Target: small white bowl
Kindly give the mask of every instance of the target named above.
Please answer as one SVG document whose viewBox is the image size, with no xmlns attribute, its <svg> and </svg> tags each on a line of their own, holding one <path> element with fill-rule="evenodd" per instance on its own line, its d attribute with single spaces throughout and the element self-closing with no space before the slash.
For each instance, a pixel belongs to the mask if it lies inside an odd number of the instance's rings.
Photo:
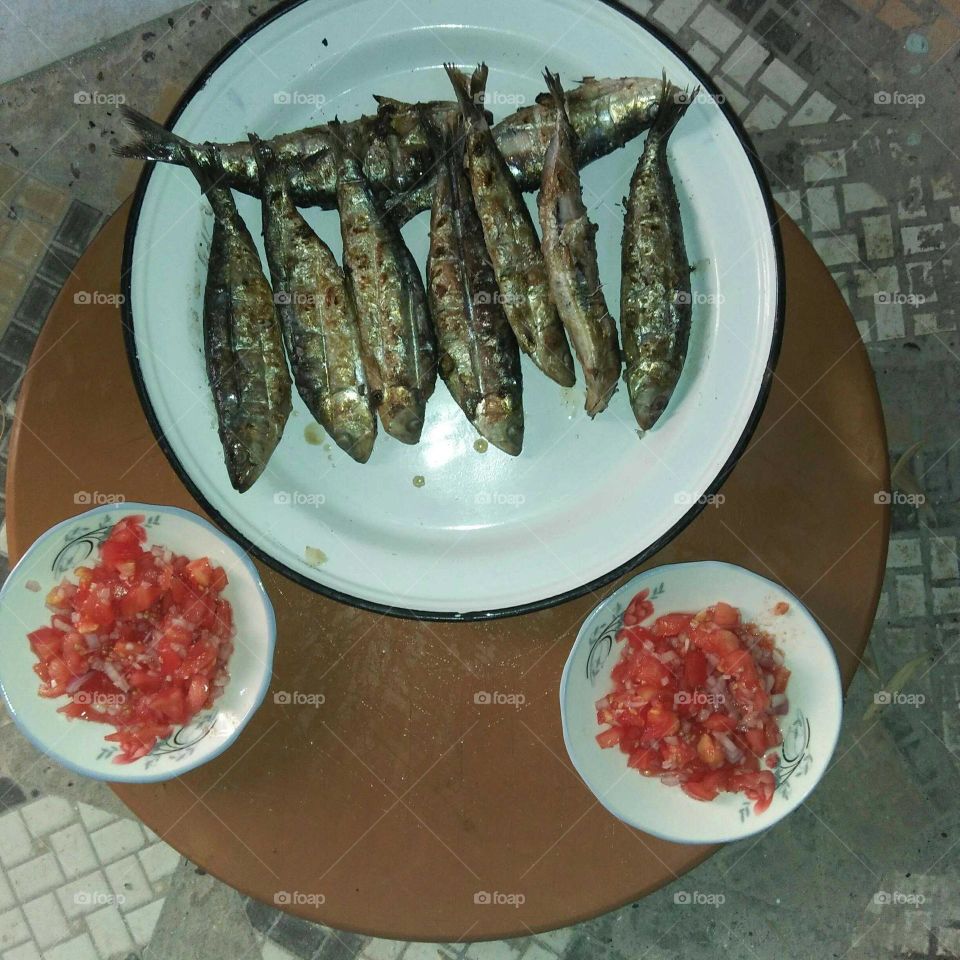
<svg viewBox="0 0 960 960">
<path fill-rule="evenodd" d="M 826 636 L 800 601 L 779 585 L 741 567 L 721 562 L 707 561 L 660 566 L 639 574 L 603 601 L 584 621 L 564 668 L 559 691 L 564 740 L 574 767 L 600 802 L 618 818 L 643 831 L 679 843 L 715 843 L 732 841 L 760 832 L 780 820 L 806 799 L 825 771 L 838 739 L 842 710 L 842 688 L 835 655 Z M 791 673 L 788 687 L 789 713 L 780 720 L 784 739 L 776 771 L 777 787 L 771 804 L 762 814 L 753 813 L 752 804 L 741 794 L 722 793 L 712 802 L 696 801 L 676 786 L 668 786 L 627 766 L 628 756 L 615 747 L 602 749 L 594 738 L 604 728 L 597 724 L 595 702 L 611 690 L 610 671 L 620 655 L 621 645 L 614 640 L 624 611 L 635 593 L 648 587 L 656 616 L 675 611 L 695 612 L 721 600 L 739 608 L 745 620 L 754 622 L 775 637 Z M 778 616 L 772 610 L 780 600 L 789 603 L 788 613 Z"/>
<path fill-rule="evenodd" d="M 16 725 L 40 751 L 68 768 L 88 777 L 116 782 L 156 782 L 174 778 L 218 756 L 232 744 L 262 702 L 270 682 L 276 631 L 274 612 L 256 569 L 247 554 L 206 520 L 176 507 L 125 502 L 100 506 L 54 526 L 33 543 L 8 576 L 0 592 L 0 634 L 5 648 L 0 663 L 0 689 Z M 68 698 L 44 699 L 37 694 L 39 680 L 32 668 L 37 661 L 26 636 L 30 631 L 49 624 L 51 615 L 44 602 L 49 590 L 85 561 L 95 562 L 98 547 L 115 523 L 126 516 L 144 514 L 148 546 L 159 545 L 192 557 L 206 556 L 226 570 L 229 582 L 223 594 L 233 608 L 236 645 L 228 664 L 229 679 L 221 698 L 157 745 L 149 755 L 126 765 L 112 762 L 118 746 L 103 739 L 115 729 L 106 724 L 68 718 L 57 710 Z"/>
</svg>

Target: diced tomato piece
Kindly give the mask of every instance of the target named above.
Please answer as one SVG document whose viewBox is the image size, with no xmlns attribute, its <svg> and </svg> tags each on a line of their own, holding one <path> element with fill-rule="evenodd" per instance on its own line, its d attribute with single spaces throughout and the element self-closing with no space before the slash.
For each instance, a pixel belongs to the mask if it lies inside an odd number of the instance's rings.
<svg viewBox="0 0 960 960">
<path fill-rule="evenodd" d="M 771 694 L 779 694 L 785 692 L 791 673 L 785 666 L 776 666 L 773 672 L 774 676 L 774 681 L 771 690 Z"/>
<path fill-rule="evenodd" d="M 693 614 L 679 613 L 671 613 L 660 616 L 655 622 L 653 626 L 653 632 L 659 636 L 670 637 L 676 636 L 686 630 L 693 618 Z"/>
<path fill-rule="evenodd" d="M 596 739 L 601 748 L 607 748 L 612 747 L 620 743 L 622 732 L 620 727 L 614 726 L 596 735 Z"/>
<path fill-rule="evenodd" d="M 694 799 L 702 801 L 711 801 L 715 799 L 719 793 L 718 787 L 704 780 L 689 780 L 681 785 L 684 792 Z"/>
<path fill-rule="evenodd" d="M 630 754 L 628 762 L 628 766 L 638 770 L 641 773 L 648 776 L 659 772 L 663 769 L 659 754 L 655 749 L 641 747 Z"/>
<path fill-rule="evenodd" d="M 714 732 L 730 732 L 735 730 L 737 723 L 736 719 L 729 714 L 721 713 L 712 713 L 704 720 L 702 724 L 705 729 Z"/>
<path fill-rule="evenodd" d="M 157 584 L 141 583 L 137 585 L 120 600 L 119 605 L 120 616 L 131 617 L 152 607 L 162 593 L 161 589 Z"/>
<path fill-rule="evenodd" d="M 723 763 L 725 758 L 723 750 L 719 743 L 710 734 L 705 732 L 700 737 L 697 743 L 697 753 L 699 757 L 708 767 L 713 768 L 719 767 Z"/>
<path fill-rule="evenodd" d="M 679 719 L 676 714 L 663 705 L 653 704 L 647 712 L 644 737 L 647 742 L 661 740 L 665 737 L 675 734 L 679 728 Z"/>
<path fill-rule="evenodd" d="M 767 747 L 767 743 L 766 736 L 762 728 L 750 728 L 743 732 L 744 738 L 750 750 L 755 754 L 759 756 L 765 754 Z"/>
<path fill-rule="evenodd" d="M 737 635 L 726 629 L 710 629 L 706 627 L 699 627 L 692 630 L 692 642 L 704 652 L 720 656 L 740 648 L 740 643 Z"/>
<path fill-rule="evenodd" d="M 687 686 L 692 689 L 702 686 L 706 681 L 708 670 L 708 663 L 704 654 L 696 648 L 691 648 L 684 657 L 684 679 Z"/>
<path fill-rule="evenodd" d="M 204 556 L 195 560 L 191 561 L 186 565 L 185 572 L 188 578 L 198 587 L 206 587 L 211 584 L 213 577 L 213 571 L 209 559 Z"/>
<path fill-rule="evenodd" d="M 724 602 L 719 601 L 710 609 L 711 619 L 718 627 L 732 629 L 738 626 L 740 621 L 739 611 L 734 607 Z"/>
<path fill-rule="evenodd" d="M 219 593 L 227 586 L 228 582 L 226 571 L 221 567 L 214 567 L 211 578 L 210 587 L 211 591 L 215 593 Z"/>
<path fill-rule="evenodd" d="M 27 635 L 32 649 L 36 656 L 42 661 L 46 661 L 60 652 L 63 639 L 65 635 L 62 631 L 51 627 L 42 627 Z"/>
</svg>

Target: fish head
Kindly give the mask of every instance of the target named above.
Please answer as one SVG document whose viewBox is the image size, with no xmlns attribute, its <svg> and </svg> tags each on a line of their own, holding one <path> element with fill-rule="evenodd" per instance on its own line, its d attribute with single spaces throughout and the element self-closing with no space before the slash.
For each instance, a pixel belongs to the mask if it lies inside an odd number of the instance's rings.
<svg viewBox="0 0 960 960">
<path fill-rule="evenodd" d="M 647 430 L 654 426 L 667 408 L 676 386 L 680 371 L 674 365 L 660 361 L 656 361 L 644 367 L 628 378 L 628 387 L 631 405 L 638 423 L 642 429 Z"/>
<path fill-rule="evenodd" d="M 481 435 L 500 449 L 513 456 L 517 456 L 521 452 L 524 432 L 524 423 L 520 393 L 509 393 L 504 395 L 492 395 L 485 397 L 478 403 L 474 418 L 475 426 Z"/>
<path fill-rule="evenodd" d="M 325 404 L 324 426 L 336 444 L 358 463 L 365 463 L 371 455 L 376 437 L 376 422 L 368 399 L 357 389 L 352 388 L 342 390 L 330 397 Z"/>
<path fill-rule="evenodd" d="M 415 444 L 419 441 L 423 428 L 425 412 L 425 403 L 420 397 L 418 391 L 402 386 L 389 386 L 384 389 L 383 397 L 378 410 L 385 432 L 404 443 Z"/>
</svg>

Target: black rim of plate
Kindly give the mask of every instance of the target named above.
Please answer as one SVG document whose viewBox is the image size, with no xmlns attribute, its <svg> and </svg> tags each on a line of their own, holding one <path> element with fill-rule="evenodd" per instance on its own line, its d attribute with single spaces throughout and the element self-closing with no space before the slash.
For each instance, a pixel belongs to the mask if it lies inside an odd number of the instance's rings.
<svg viewBox="0 0 960 960">
<path fill-rule="evenodd" d="M 384 615 L 421 620 L 444 621 L 480 621 L 535 612 L 573 600 L 606 585 L 645 562 L 686 528 L 705 506 L 707 497 L 717 492 L 740 459 L 755 430 L 767 401 L 782 342 L 785 313 L 785 279 L 782 241 L 769 184 L 753 144 L 736 114 L 711 78 L 676 42 L 645 18 L 624 6 L 621 0 L 598 0 L 638 25 L 679 58 L 696 77 L 703 90 L 710 94 L 737 136 L 751 166 L 765 206 L 774 250 L 776 269 L 776 307 L 770 352 L 754 406 L 743 432 L 731 454 L 703 495 L 670 529 L 630 559 L 596 579 L 556 595 L 512 607 L 456 613 L 424 610 L 382 604 L 341 592 L 292 570 L 235 529 L 199 490 L 173 450 L 158 421 L 141 373 L 136 346 L 131 300 L 131 274 L 134 247 L 142 204 L 155 164 L 148 161 L 138 181 L 126 230 L 121 266 L 122 316 L 124 340 L 137 394 L 158 444 L 187 490 L 220 528 L 250 553 L 298 584 L 337 601 Z M 184 92 L 165 123 L 171 130 L 183 112 L 221 64 L 254 35 L 280 17 L 309 0 L 286 0 L 269 14 L 249 25 L 216 54 Z"/>
</svg>

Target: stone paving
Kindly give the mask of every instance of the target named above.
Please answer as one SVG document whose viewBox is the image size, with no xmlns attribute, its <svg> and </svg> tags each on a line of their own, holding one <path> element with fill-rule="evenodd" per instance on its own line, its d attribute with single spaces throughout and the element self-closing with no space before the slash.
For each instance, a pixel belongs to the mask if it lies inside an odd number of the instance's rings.
<svg viewBox="0 0 960 960">
<path fill-rule="evenodd" d="M 673 36 L 713 75 L 750 130 L 779 202 L 818 248 L 851 308 L 878 378 L 895 472 L 892 540 L 880 609 L 864 662 L 849 693 L 841 741 L 832 770 L 804 808 L 760 838 L 733 845 L 661 892 L 594 921 L 535 937 L 488 944 L 434 945 L 372 940 L 304 922 L 244 897 L 205 875 L 130 817 L 104 786 L 76 779 L 36 754 L 7 721 L 0 730 L 0 960 L 154 958 L 311 958 L 536 960 L 588 958 L 747 957 L 960 958 L 960 901 L 956 849 L 960 836 L 960 586 L 957 554 L 960 490 L 960 348 L 956 328 L 960 226 L 956 105 L 960 2 L 947 0 L 632 0 L 628 4 Z M 132 189 L 133 171 L 108 153 L 121 136 L 113 107 L 76 98 L 91 89 L 123 92 L 143 109 L 162 116 L 205 60 L 263 9 L 230 0 L 216 5 L 196 4 L 0 88 L 0 398 L 8 421 L 36 333 L 64 279 L 102 221 Z M 680 892 L 723 894 L 720 907 L 684 906 Z M 6 542 L 0 527 L 0 575 L 6 572 Z M 0 469 L 6 474 L 7 430 L 0 444 Z"/>
</svg>

